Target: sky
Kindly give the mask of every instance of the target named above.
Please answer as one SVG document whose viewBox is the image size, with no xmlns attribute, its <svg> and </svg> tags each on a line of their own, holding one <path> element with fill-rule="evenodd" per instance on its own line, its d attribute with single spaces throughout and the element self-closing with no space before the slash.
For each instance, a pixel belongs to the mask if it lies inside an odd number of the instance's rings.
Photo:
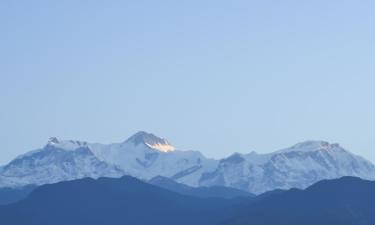
<svg viewBox="0 0 375 225">
<path fill-rule="evenodd" d="M 375 1 L 322 0 L 310 1 L 271 1 L 267 0 L 251 1 L 210 1 L 200 0 L 178 1 L 143 1 L 52 1 L 2 0 L 0 7 L 0 164 L 5 164 L 18 155 L 45 145 L 49 137 L 104 143 L 121 142 L 139 130 L 144 130 L 166 138 L 179 149 L 199 150 L 208 157 L 221 158 L 236 152 L 246 153 L 252 151 L 264 153 L 284 148 L 305 140 L 323 140 L 340 144 L 352 152 L 375 162 L 375 41 Z"/>
</svg>

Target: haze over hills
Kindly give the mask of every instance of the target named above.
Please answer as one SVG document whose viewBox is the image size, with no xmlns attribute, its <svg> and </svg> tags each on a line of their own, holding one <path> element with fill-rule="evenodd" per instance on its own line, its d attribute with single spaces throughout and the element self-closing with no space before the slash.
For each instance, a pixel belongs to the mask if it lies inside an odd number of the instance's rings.
<svg viewBox="0 0 375 225">
<path fill-rule="evenodd" d="M 157 176 L 146 182 L 148 183 L 161 188 L 177 193 L 184 195 L 202 198 L 221 198 L 225 199 L 242 198 L 253 198 L 256 196 L 248 192 L 228 187 L 219 186 L 205 187 L 191 187 L 184 184 L 178 183 L 171 179 L 165 177 Z M 0 188 L 0 205 L 5 205 L 23 200 L 33 191 L 39 186 L 28 185 L 20 187 L 12 188 Z"/>
<path fill-rule="evenodd" d="M 175 149 L 167 140 L 146 132 L 139 132 L 123 142 L 111 144 L 100 144 L 77 141 L 62 141 L 56 138 L 51 138 L 43 148 L 32 151 L 18 157 L 0 169 L 0 187 L 19 187 L 27 185 L 40 185 L 89 177 L 95 178 L 104 177 L 120 177 L 124 175 L 130 175 L 146 181 L 159 175 L 193 187 L 210 186 L 225 186 L 243 190 L 257 194 L 276 189 L 305 188 L 321 180 L 338 178 L 344 176 L 353 176 L 371 180 L 375 178 L 375 166 L 370 162 L 349 152 L 337 144 L 332 144 L 322 141 L 309 141 L 300 143 L 288 148 L 267 154 L 258 154 L 254 152 L 247 154 L 236 153 L 226 158 L 219 160 L 209 159 L 198 151 L 183 151 Z"/>
<path fill-rule="evenodd" d="M 156 176 L 147 182 L 149 183 L 162 188 L 178 193 L 191 196 L 206 198 L 211 197 L 224 198 L 228 199 L 244 197 L 251 198 L 255 197 L 255 195 L 248 192 L 228 187 L 221 186 L 201 187 L 191 187 L 184 184 L 178 183 L 168 178 L 160 176 Z"/>
</svg>

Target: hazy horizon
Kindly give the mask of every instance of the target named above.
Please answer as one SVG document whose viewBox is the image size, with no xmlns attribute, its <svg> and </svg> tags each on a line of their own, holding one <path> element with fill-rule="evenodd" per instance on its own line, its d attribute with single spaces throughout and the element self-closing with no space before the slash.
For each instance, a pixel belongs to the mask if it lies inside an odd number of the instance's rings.
<svg viewBox="0 0 375 225">
<path fill-rule="evenodd" d="M 236 152 L 246 153 L 253 151 L 264 153 L 281 149 L 306 140 L 323 140 L 341 145 L 353 153 L 375 162 L 374 142 L 375 138 L 375 106 L 372 102 L 375 96 L 375 66 L 373 62 L 375 49 L 375 31 L 373 27 L 375 2 L 329 1 L 302 2 L 298 1 L 230 1 L 198 1 L 178 2 L 168 1 L 104 2 L 87 2 L 66 1 L 53 3 L 49 1 L 1 1 L 0 6 L 0 25 L 2 34 L 0 38 L 0 136 L 1 143 L 0 166 L 19 155 L 45 145 L 49 137 L 104 143 L 120 142 L 141 129 L 167 139 L 177 148 L 198 150 L 208 157 L 221 158 Z"/>
</svg>

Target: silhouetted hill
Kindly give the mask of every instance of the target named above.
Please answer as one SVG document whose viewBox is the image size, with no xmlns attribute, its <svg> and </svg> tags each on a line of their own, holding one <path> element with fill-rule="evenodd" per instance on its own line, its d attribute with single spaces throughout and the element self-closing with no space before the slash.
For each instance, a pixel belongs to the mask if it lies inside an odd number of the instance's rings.
<svg viewBox="0 0 375 225">
<path fill-rule="evenodd" d="M 0 225 L 122 225 L 126 224 L 137 225 L 152 225 L 156 224 L 165 225 L 216 225 L 220 224 L 229 225 L 352 225 L 375 225 L 375 182 L 349 177 L 333 180 L 322 181 L 304 190 L 293 189 L 288 191 L 277 191 L 253 198 L 228 199 L 218 198 L 200 198 L 181 194 L 146 183 L 128 176 L 121 178 L 101 178 L 97 180 L 89 178 L 41 186 L 34 191 L 25 199 L 16 203 L 0 206 Z"/>
<path fill-rule="evenodd" d="M 234 202 L 228 200 L 215 198 L 205 199 L 178 194 L 143 182 L 131 177 L 124 177 L 119 179 L 109 178 L 101 178 L 97 180 L 89 178 L 78 180 L 58 183 L 39 187 L 24 200 L 17 203 L 4 206 L 0 206 L 0 225 L 114 225 L 122 225 L 126 224 L 137 225 L 156 224 L 167 225 L 216 224 L 229 216 L 235 211 L 231 206 Z"/>
<path fill-rule="evenodd" d="M 221 186 L 203 187 L 192 187 L 179 183 L 178 183 L 171 179 L 162 176 L 158 176 L 153 178 L 148 182 L 159 187 L 182 194 L 192 196 L 203 198 L 215 197 L 220 198 L 233 199 L 231 198 L 245 197 L 252 198 L 256 196 L 248 192 L 228 187 Z"/>
<path fill-rule="evenodd" d="M 362 180 L 358 178 L 350 177 L 344 177 L 340 179 L 321 181 L 304 190 L 299 190 L 295 189 L 267 196 L 263 196 L 263 198 L 249 206 L 247 211 L 241 215 L 221 224 L 230 225 L 289 225 L 370 225 L 375 224 L 375 182 Z"/>
</svg>

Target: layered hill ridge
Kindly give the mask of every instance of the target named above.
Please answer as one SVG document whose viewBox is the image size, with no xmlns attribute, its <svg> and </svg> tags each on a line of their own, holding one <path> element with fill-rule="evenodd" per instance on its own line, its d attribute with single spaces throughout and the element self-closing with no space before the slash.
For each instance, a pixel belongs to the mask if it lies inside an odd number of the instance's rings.
<svg viewBox="0 0 375 225">
<path fill-rule="evenodd" d="M 132 177 L 126 176 L 119 178 L 101 178 L 97 179 L 87 178 L 71 181 L 62 182 L 54 184 L 44 185 L 36 189 L 25 199 L 21 201 L 10 205 L 0 206 L 0 224 L 25 225 L 35 224 L 42 225 L 64 225 L 68 224 L 75 225 L 120 225 L 124 224 L 141 225 L 161 224 L 168 225 L 180 224 L 185 225 L 195 224 L 199 225 L 216 224 L 220 222 L 223 218 L 227 218 L 224 213 L 217 215 L 217 212 L 224 212 L 231 211 L 230 206 L 232 201 L 216 198 L 212 198 L 206 199 L 183 195 L 160 188 L 154 185 L 148 184 Z"/>
<path fill-rule="evenodd" d="M 330 225 L 334 224 L 347 225 L 370 225 L 375 223 L 375 204 L 372 196 L 375 196 L 375 182 L 353 177 L 343 177 L 335 180 L 326 180 L 320 181 L 304 190 L 294 189 L 271 195 L 265 197 L 248 205 L 245 211 L 220 224 L 223 225 L 244 225 L 248 224 L 255 225 L 272 225 L 276 224 L 281 225 Z"/>
<path fill-rule="evenodd" d="M 103 177 L 120 177 L 124 175 L 130 175 L 145 180 L 158 176 L 162 176 L 177 182 L 194 187 L 209 186 L 224 186 L 242 190 L 257 194 L 276 189 L 305 188 L 323 179 L 333 179 L 345 176 L 353 176 L 371 180 L 375 179 L 375 166 L 370 162 L 349 152 L 338 144 L 332 144 L 322 141 L 309 141 L 299 143 L 291 147 L 266 154 L 260 154 L 253 152 L 246 154 L 236 153 L 226 158 L 219 160 L 209 159 L 198 151 L 182 151 L 174 148 L 167 139 L 142 131 L 135 134 L 123 142 L 111 144 L 99 144 L 68 140 L 68 141 L 51 138 L 43 148 L 32 151 L 18 157 L 0 169 L 0 187 L 18 187 L 28 185 L 39 185 L 90 177 L 94 178 Z"/>
<path fill-rule="evenodd" d="M 88 178 L 45 185 L 37 188 L 25 199 L 16 203 L 0 206 L 0 224 L 25 225 L 33 224 L 44 225 L 62 225 L 66 224 L 77 225 L 85 224 L 96 225 L 118 225 L 122 224 L 143 225 L 157 224 L 170 225 L 180 224 L 213 225 L 276 225 L 330 225 L 334 224 L 347 225 L 371 225 L 375 223 L 375 202 L 372 198 L 375 194 L 375 182 L 353 177 L 345 177 L 338 179 L 321 181 L 304 190 L 295 189 L 262 195 L 254 198 L 243 197 L 227 199 L 219 197 L 213 198 L 194 197 L 189 190 L 180 189 L 181 193 L 152 185 L 132 177 L 125 176 L 121 178 L 102 178 L 96 179 Z"/>
</svg>

